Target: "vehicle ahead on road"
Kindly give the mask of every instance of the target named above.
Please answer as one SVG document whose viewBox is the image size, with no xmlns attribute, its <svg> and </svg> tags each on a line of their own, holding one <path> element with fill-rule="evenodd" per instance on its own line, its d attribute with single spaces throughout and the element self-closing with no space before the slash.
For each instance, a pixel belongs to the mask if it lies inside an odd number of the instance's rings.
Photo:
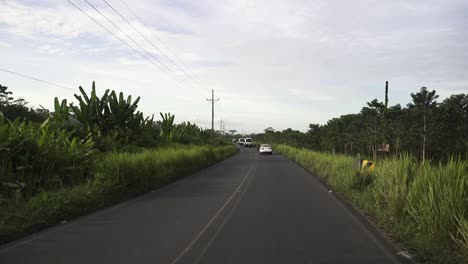
<svg viewBox="0 0 468 264">
<path fill-rule="evenodd" d="M 238 141 L 238 145 L 240 145 L 244 146 L 245 142 L 244 138 L 240 138 Z"/>
<path fill-rule="evenodd" d="M 272 153 L 272 149 L 271 145 L 267 144 L 262 144 L 259 149 L 259 154 L 267 154 L 271 155 Z"/>
<path fill-rule="evenodd" d="M 247 147 L 253 147 L 254 145 L 253 146 L 253 142 L 252 138 L 245 138 L 244 146 Z"/>
</svg>

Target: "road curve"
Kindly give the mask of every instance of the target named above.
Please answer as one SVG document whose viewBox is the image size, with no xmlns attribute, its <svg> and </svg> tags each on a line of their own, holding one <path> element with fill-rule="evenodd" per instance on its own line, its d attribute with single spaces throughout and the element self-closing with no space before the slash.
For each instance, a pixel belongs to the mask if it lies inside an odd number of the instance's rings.
<svg viewBox="0 0 468 264">
<path fill-rule="evenodd" d="M 0 263 L 81 263 L 214 263 L 326 263 L 393 264 L 406 262 L 397 255 L 395 250 L 385 238 L 350 208 L 342 203 L 310 174 L 281 155 L 261 156 L 253 149 L 242 149 L 240 153 L 216 165 L 160 189 L 124 203 L 114 206 L 0 247 Z"/>
</svg>

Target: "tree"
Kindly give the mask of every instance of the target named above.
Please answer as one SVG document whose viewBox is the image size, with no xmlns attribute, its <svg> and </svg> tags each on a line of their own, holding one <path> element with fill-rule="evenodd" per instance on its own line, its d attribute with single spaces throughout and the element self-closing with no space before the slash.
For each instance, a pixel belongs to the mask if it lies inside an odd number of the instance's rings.
<svg viewBox="0 0 468 264">
<path fill-rule="evenodd" d="M 406 134 L 406 124 L 404 118 L 404 116 L 408 109 L 402 109 L 401 105 L 399 104 L 387 108 L 385 114 L 385 122 L 386 136 L 390 145 L 390 147 L 393 151 L 397 158 L 400 154 L 402 145 L 402 141 Z"/>
<path fill-rule="evenodd" d="M 443 129 L 440 130 L 440 142 L 439 147 L 444 154 L 455 154 L 460 156 L 464 155 L 467 160 L 468 158 L 468 94 L 458 94 L 456 95 L 452 95 L 444 100 L 439 106 L 439 119 L 444 121 Z"/>
<path fill-rule="evenodd" d="M 316 150 L 320 150 L 320 141 L 321 137 L 320 136 L 321 130 L 321 126 L 318 124 L 309 124 L 309 129 L 307 132 L 307 143 L 309 148 Z"/>
<path fill-rule="evenodd" d="M 9 96 L 13 94 L 12 93 L 11 91 L 7 91 L 8 89 L 9 88 L 0 84 L 0 107 L 3 106 L 8 105 L 13 101 L 13 97 L 11 97 Z"/>
<path fill-rule="evenodd" d="M 45 121 L 48 117 L 48 113 L 40 109 L 35 110 L 27 106 L 28 102 L 22 98 L 15 99 L 10 95 L 14 94 L 10 91 L 8 91 L 8 87 L 0 85 L 0 110 L 7 119 L 12 120 L 17 118 L 24 119 L 35 122 L 41 122 Z"/>
<path fill-rule="evenodd" d="M 343 129 L 342 124 L 340 118 L 332 118 L 332 119 L 328 121 L 326 125 L 323 128 L 323 133 L 320 134 L 322 135 L 321 148 L 324 150 L 330 151 L 333 153 L 340 152 L 340 146 L 344 146 L 344 143 L 342 133 Z"/>
<path fill-rule="evenodd" d="M 436 133 L 431 129 L 436 129 L 433 125 L 433 120 L 434 120 L 432 115 L 435 111 L 437 107 L 437 103 L 436 99 L 440 96 L 436 95 L 436 90 L 430 91 L 425 87 L 422 87 L 418 93 L 411 93 L 411 95 L 413 102 L 408 104 L 408 106 L 413 112 L 417 118 L 416 121 L 417 126 L 419 126 L 418 130 L 420 131 L 421 145 L 421 153 L 422 163 L 424 163 L 426 159 L 427 151 L 427 146 L 429 140 L 430 142 L 430 137 Z M 422 122 L 422 128 L 421 125 L 421 120 Z"/>
<path fill-rule="evenodd" d="M 373 158 L 375 161 L 377 157 L 377 146 L 378 142 L 385 142 L 385 133 L 386 135 L 385 129 L 383 126 L 384 122 L 384 118 L 385 104 L 375 99 L 367 103 L 367 107 L 362 107 L 361 113 L 364 118 L 364 125 L 367 132 L 365 136 L 368 140 L 372 142 L 371 147 Z"/>
</svg>

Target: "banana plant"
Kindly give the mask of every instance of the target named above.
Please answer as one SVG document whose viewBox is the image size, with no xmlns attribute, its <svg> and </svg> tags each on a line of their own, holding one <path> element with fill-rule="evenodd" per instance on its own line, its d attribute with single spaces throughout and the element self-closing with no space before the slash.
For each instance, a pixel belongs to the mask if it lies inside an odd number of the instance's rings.
<svg viewBox="0 0 468 264">
<path fill-rule="evenodd" d="M 171 132 L 173 131 L 174 127 L 174 123 L 175 115 L 171 115 L 170 113 L 164 113 L 166 114 L 160 113 L 160 115 L 162 119 L 159 123 L 161 128 L 160 131 L 160 136 L 165 138 L 167 140 L 165 141 L 170 141 L 171 137 Z"/>
<path fill-rule="evenodd" d="M 196 136 L 200 133 L 200 129 L 196 125 L 189 122 L 183 122 L 179 124 L 174 124 L 175 116 L 168 113 L 164 114 L 160 113 L 162 120 L 159 122 L 160 126 L 160 136 L 165 138 L 166 142 L 179 142 L 183 141 L 188 136 L 192 137 Z"/>
<path fill-rule="evenodd" d="M 143 113 L 137 110 L 140 97 L 136 98 L 136 100 L 132 101 L 132 95 L 125 98 L 122 92 L 118 94 L 114 91 L 106 90 L 102 97 L 97 97 L 95 82 L 93 82 L 91 93 L 89 96 L 81 86 L 80 89 L 81 95 L 74 95 L 80 104 L 76 106 L 70 105 L 72 111 L 88 135 L 90 133 L 94 136 L 107 136 L 116 132 L 120 140 L 127 141 L 130 136 L 140 133 L 144 127 L 146 123 L 150 121 L 149 117 L 144 119 Z"/>
<path fill-rule="evenodd" d="M 136 132 L 140 130 L 144 124 L 145 120 L 142 112 L 136 111 L 140 97 L 139 97 L 134 101 L 132 103 L 132 95 L 128 96 L 126 101 L 122 92 L 120 92 L 118 97 L 115 91 L 112 91 L 108 98 L 108 103 L 104 110 L 104 115 L 106 119 L 106 123 L 107 127 L 103 128 L 106 130 L 117 129 L 121 135 L 128 135 L 129 132 Z"/>
<path fill-rule="evenodd" d="M 70 112 L 70 107 L 67 103 L 67 100 L 65 99 L 60 103 L 58 98 L 56 97 L 55 96 L 54 103 L 54 112 L 52 115 L 55 121 L 59 123 L 64 123 L 68 121 L 69 120 Z"/>
<path fill-rule="evenodd" d="M 199 129 L 196 125 L 189 122 L 185 122 L 185 121 L 175 127 L 178 129 L 175 129 L 179 131 L 177 137 L 175 138 L 179 139 L 187 135 L 194 136 L 199 133 Z"/>
<path fill-rule="evenodd" d="M 73 136 L 73 132 L 51 126 L 49 119 L 40 124 L 29 121 L 25 121 L 18 118 L 13 121 L 8 121 L 0 112 L 0 196 L 10 196 L 19 190 L 23 193 L 32 194 L 36 192 L 40 189 L 48 187 L 51 181 L 57 181 L 61 184 L 66 184 L 78 180 L 82 182 L 88 174 L 88 171 L 94 161 L 94 143 L 91 138 L 81 139 Z"/>
<path fill-rule="evenodd" d="M 92 131 L 96 127 L 103 128 L 103 124 L 105 119 L 104 112 L 105 108 L 108 104 L 109 90 L 106 90 L 104 94 L 101 98 L 97 97 L 96 92 L 95 82 L 93 82 L 92 87 L 91 95 L 89 97 L 81 86 L 79 88 L 81 95 L 75 94 L 75 98 L 79 101 L 79 106 L 75 106 L 71 103 L 70 107 L 77 119 L 87 131 Z"/>
</svg>

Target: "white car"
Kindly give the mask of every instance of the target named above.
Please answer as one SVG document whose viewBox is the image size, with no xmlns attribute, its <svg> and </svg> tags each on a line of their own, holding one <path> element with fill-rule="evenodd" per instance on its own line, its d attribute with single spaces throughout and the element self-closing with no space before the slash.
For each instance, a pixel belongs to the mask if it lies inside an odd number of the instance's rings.
<svg viewBox="0 0 468 264">
<path fill-rule="evenodd" d="M 244 146 L 247 147 L 253 147 L 253 142 L 252 138 L 245 138 Z"/>
<path fill-rule="evenodd" d="M 245 139 L 241 138 L 238 140 L 238 145 L 244 146 L 245 141 L 243 140 Z"/>
<path fill-rule="evenodd" d="M 259 154 L 270 154 L 271 156 L 272 152 L 272 148 L 271 145 L 267 144 L 262 144 L 259 149 Z"/>
</svg>

